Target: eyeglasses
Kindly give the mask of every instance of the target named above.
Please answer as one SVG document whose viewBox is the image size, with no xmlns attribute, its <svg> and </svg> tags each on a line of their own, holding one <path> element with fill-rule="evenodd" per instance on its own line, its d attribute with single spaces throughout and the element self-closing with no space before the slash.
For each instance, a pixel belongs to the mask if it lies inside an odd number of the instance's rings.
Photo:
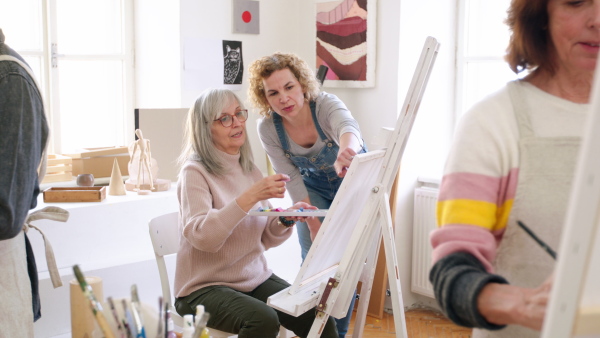
<svg viewBox="0 0 600 338">
<path fill-rule="evenodd" d="M 219 121 L 223 127 L 230 127 L 233 123 L 233 118 L 236 117 L 239 122 L 244 122 L 247 120 L 248 116 L 248 110 L 244 109 L 238 111 L 233 115 L 226 114 L 219 118 L 212 121 Z"/>
</svg>

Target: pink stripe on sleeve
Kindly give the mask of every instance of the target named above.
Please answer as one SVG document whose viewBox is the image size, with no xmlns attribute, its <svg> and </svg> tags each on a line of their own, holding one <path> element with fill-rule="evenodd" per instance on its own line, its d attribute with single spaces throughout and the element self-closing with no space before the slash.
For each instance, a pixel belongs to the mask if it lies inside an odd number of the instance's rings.
<svg viewBox="0 0 600 338">
<path fill-rule="evenodd" d="M 488 272 L 493 273 L 493 268 L 492 263 L 496 254 L 498 244 L 496 236 L 491 232 L 481 227 L 464 225 L 447 225 L 431 232 L 430 237 L 430 241 L 433 248 L 432 259 L 432 265 L 442 258 L 457 252 L 466 252 L 471 254 L 477 258 L 485 267 Z"/>
<path fill-rule="evenodd" d="M 515 195 L 518 173 L 518 168 L 510 170 L 507 176 L 499 177 L 494 177 L 487 175 L 463 172 L 451 173 L 444 176 L 440 186 L 439 201 L 443 201 L 459 199 L 463 199 L 493 203 L 499 206 L 503 205 L 507 200 L 513 199 Z"/>
</svg>

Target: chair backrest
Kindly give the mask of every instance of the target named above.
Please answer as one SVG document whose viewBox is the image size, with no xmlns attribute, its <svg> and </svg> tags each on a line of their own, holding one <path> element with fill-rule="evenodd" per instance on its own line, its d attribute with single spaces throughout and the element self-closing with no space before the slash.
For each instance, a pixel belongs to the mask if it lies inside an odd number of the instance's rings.
<svg viewBox="0 0 600 338">
<path fill-rule="evenodd" d="M 151 219 L 149 223 L 149 232 L 154 251 L 159 273 L 162 291 L 163 302 L 169 302 L 171 315 L 176 326 L 183 327 L 183 318 L 176 312 L 173 304 L 174 300 L 171 296 L 170 285 L 167 268 L 165 263 L 164 256 L 177 253 L 179 248 L 178 212 L 172 212 Z"/>
</svg>

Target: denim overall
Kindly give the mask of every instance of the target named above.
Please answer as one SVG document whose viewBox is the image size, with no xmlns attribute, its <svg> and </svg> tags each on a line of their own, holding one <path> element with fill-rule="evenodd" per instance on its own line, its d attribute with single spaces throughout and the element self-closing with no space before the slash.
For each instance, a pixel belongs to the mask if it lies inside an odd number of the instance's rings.
<svg viewBox="0 0 600 338">
<path fill-rule="evenodd" d="M 318 122 L 316 115 L 316 106 L 315 102 L 310 102 L 310 108 L 315 127 L 321 139 L 325 144 L 318 154 L 310 157 L 298 156 L 291 153 L 285 130 L 283 125 L 281 116 L 276 113 L 272 113 L 274 125 L 286 157 L 290 159 L 299 170 L 308 193 L 311 204 L 321 209 L 328 209 L 330 206 L 342 182 L 343 178 L 338 176 L 333 165 L 337 158 L 339 147 L 334 141 L 328 139 L 322 130 Z M 304 261 L 312 243 L 310 236 L 310 232 L 305 222 L 297 222 L 296 226 L 301 249 L 302 260 Z M 347 331 L 348 326 L 352 313 L 349 309 L 348 314 L 345 318 L 336 319 L 336 324 L 340 337 L 344 337 Z M 363 147 L 359 153 L 365 153 L 367 149 L 363 141 Z M 353 310 L 355 297 L 354 296 L 349 308 Z"/>
</svg>

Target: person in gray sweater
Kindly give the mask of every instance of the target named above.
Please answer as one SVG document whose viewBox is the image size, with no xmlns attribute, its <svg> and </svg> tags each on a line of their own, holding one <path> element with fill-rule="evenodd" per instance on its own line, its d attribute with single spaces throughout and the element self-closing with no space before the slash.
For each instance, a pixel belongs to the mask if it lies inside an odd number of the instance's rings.
<svg viewBox="0 0 600 338">
<path fill-rule="evenodd" d="M 36 207 L 39 192 L 38 171 L 43 155 L 49 132 L 41 95 L 30 69 L 21 56 L 5 44 L 5 36 L 0 28 L 0 189 L 0 269 L 2 273 L 0 277 L 0 335 L 7 337 L 33 337 L 33 321 L 41 318 L 37 270 L 30 242 L 22 229 L 29 210 Z"/>
</svg>

